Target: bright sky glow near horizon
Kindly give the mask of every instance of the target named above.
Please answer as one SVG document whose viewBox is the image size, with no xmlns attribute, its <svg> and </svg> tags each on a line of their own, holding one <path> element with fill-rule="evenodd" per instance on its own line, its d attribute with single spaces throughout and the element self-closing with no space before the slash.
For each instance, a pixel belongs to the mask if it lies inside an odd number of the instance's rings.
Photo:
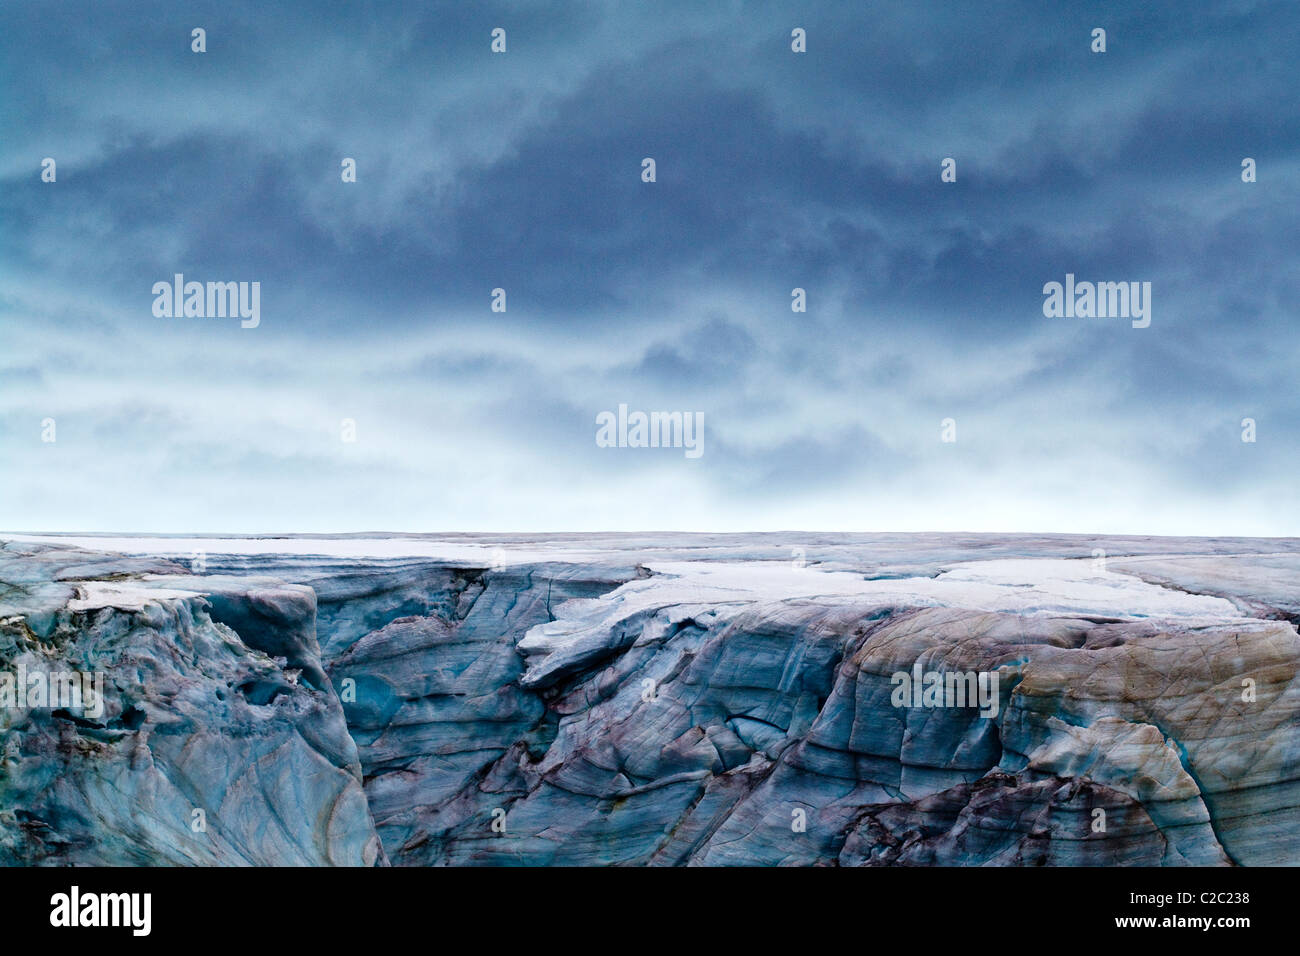
<svg viewBox="0 0 1300 956">
<path fill-rule="evenodd" d="M 1300 536 L 1300 314 L 1300 6 L 1234 1 L 1129 4 L 1017 3 L 439 3 L 331 6 L 235 2 L 8 4 L 0 17 L 0 301 L 0 530 L 157 533 L 536 531 L 958 531 Z M 260 326 L 244 330 L 236 318 L 156 318 L 151 287 L 179 272 L 189 280 L 260 282 Z M 1043 286 L 1070 274 L 1082 281 L 1151 282 L 1151 323 L 1043 316 Z M 703 414 L 703 450 L 597 447 L 596 416 L 619 407 Z M 507 30 L 507 53 L 490 52 L 492 28 Z M 792 28 L 807 30 L 807 53 L 791 52 Z M 1107 52 L 1090 52 L 1090 32 L 1106 28 Z M 356 158 L 357 182 L 341 182 L 342 158 Z M 956 159 L 957 182 L 940 182 L 943 158 Z M 206 29 L 207 52 L 191 52 L 192 28 Z M 41 182 L 42 158 L 57 160 L 57 181 Z M 642 158 L 655 158 L 657 181 L 641 182 Z M 791 312 L 793 288 L 806 289 L 807 312 Z M 1257 161 L 1257 182 L 1242 182 L 1242 158 Z M 507 312 L 491 311 L 492 289 L 506 289 Z M 956 442 L 940 441 L 943 419 L 956 420 Z M 356 421 L 356 442 L 340 440 L 342 420 Z M 1256 421 L 1256 442 L 1241 441 L 1244 418 Z"/>
</svg>

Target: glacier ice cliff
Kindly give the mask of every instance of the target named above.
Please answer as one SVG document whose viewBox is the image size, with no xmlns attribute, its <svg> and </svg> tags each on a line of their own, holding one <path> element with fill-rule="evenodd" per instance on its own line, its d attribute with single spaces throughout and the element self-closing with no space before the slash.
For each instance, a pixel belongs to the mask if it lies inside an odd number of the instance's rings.
<svg viewBox="0 0 1300 956">
<path fill-rule="evenodd" d="M 110 539 L 6 535 L 0 549 L 0 673 L 52 669 L 103 672 L 103 713 L 19 704 L 0 708 L 0 863 L 427 865 L 508 864 L 747 865 L 1263 865 L 1300 863 L 1299 541 L 1288 539 L 1195 539 L 924 535 L 636 535 Z M 994 673 L 999 696 L 994 717 L 970 707 L 897 706 L 894 673 Z"/>
</svg>

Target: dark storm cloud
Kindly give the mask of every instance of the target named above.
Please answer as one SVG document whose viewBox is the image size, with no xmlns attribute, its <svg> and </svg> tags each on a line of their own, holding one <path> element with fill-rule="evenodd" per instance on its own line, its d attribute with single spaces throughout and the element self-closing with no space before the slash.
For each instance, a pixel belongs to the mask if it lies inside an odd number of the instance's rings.
<svg viewBox="0 0 1300 956">
<path fill-rule="evenodd" d="M 596 497 L 603 517 L 659 481 L 682 502 L 675 526 L 849 526 L 866 514 L 838 507 L 848 488 L 870 488 L 904 523 L 928 521 L 930 490 L 966 481 L 972 523 L 1016 520 L 1025 489 L 1051 489 L 1033 515 L 1058 527 L 1111 520 L 1105 501 L 1083 507 L 1068 499 L 1076 476 L 1108 469 L 1188 517 L 1154 530 L 1292 530 L 1300 517 L 1285 496 L 1300 416 L 1294 385 L 1300 245 L 1300 96 L 1293 78 L 1300 12 L 1249 1 L 1112 8 L 1081 1 L 1059 4 L 656 4 L 580 3 L 367 5 L 129 4 L 12 5 L 0 13 L 0 121 L 0 246 L 7 373 L 0 369 L 0 423 L 8 443 L 29 441 L 47 414 L 92 454 L 105 481 L 136 467 L 141 479 L 119 504 L 121 520 L 70 508 L 71 479 L 8 474 L 5 489 L 27 512 L 0 525 L 144 527 L 154 484 L 187 475 L 229 526 L 334 527 L 318 510 L 375 475 L 393 475 L 382 506 L 349 505 L 361 526 L 572 527 Z M 594 415 L 621 404 L 705 414 L 707 454 L 697 462 L 594 447 Z M 262 328 L 154 318 L 149 288 L 178 271 L 190 279 L 262 282 Z M 1042 287 L 1070 272 L 1080 279 L 1152 282 L 1152 325 L 1044 317 Z M 1210 477 L 1259 508 L 1224 525 L 1204 508 Z M 362 423 L 359 445 L 340 451 L 337 424 L 346 416 Z M 939 419 L 959 421 L 958 448 L 939 446 Z M 1258 445 L 1238 441 L 1241 417 L 1260 420 Z M 489 30 L 507 28 L 509 53 L 489 52 Z M 1092 27 L 1108 29 L 1108 53 L 1088 52 Z M 1241 157 L 1258 159 L 1259 183 L 1240 182 Z M 58 184 L 39 182 L 42 157 L 58 159 Z M 792 27 L 808 29 L 808 53 L 790 53 Z M 189 52 L 192 27 L 208 30 L 208 53 Z M 358 183 L 339 182 L 342 157 L 358 160 Z M 939 182 L 940 160 L 957 159 L 957 183 Z M 267 493 L 241 512 L 241 482 Z M 792 288 L 806 289 L 808 313 L 790 312 Z M 506 314 L 488 308 L 495 287 L 508 291 Z M 645 156 L 657 160 L 657 183 L 640 181 Z M 655 522 L 640 505 L 624 508 L 628 521 Z M 431 506 L 425 486 L 453 489 Z"/>
</svg>

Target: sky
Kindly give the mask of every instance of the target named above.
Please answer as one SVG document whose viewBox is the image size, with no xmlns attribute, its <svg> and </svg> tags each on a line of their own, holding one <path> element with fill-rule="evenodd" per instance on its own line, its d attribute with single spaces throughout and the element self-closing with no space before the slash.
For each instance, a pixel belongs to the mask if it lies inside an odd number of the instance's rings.
<svg viewBox="0 0 1300 956">
<path fill-rule="evenodd" d="M 438 3 L 7 3 L 0 12 L 0 487 L 0 530 L 230 533 L 387 531 L 1047 531 L 1087 533 L 1300 535 L 1300 330 L 1300 4 L 1223 0 L 1172 2 Z M 154 283 L 185 280 L 260 283 L 260 321 L 155 315 Z M 701 415 L 704 450 L 598 446 L 597 415 L 620 408 Z M 1044 315 L 1045 283 L 1150 282 L 1150 322 Z M 343 159 L 356 160 L 356 182 L 343 182 Z"/>
</svg>

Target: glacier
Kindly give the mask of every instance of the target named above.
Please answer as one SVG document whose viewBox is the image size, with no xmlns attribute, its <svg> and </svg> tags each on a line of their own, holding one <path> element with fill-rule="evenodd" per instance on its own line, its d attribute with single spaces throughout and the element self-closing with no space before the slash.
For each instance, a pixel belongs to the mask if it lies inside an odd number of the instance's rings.
<svg viewBox="0 0 1300 956">
<path fill-rule="evenodd" d="M 1040 535 L 669 534 L 244 536 L 239 538 L 0 534 L 0 673 L 49 669 L 103 672 L 103 714 L 40 706 L 0 707 L 0 862 L 10 865 L 1293 865 L 1300 862 L 1300 697 L 1295 678 L 1300 655 L 1300 540 Z M 995 717 L 967 707 L 896 707 L 891 675 L 912 671 L 996 674 Z"/>
</svg>

